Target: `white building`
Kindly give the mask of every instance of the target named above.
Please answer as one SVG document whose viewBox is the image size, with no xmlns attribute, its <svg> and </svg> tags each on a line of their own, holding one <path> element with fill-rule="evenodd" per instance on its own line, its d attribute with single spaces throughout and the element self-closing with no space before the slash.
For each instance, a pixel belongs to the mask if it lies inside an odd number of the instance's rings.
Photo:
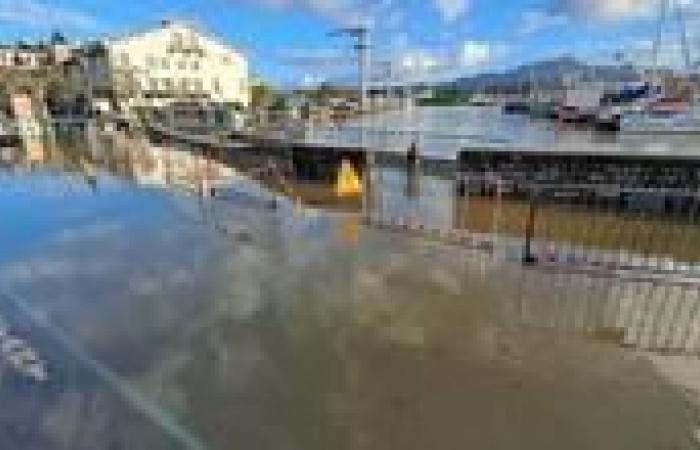
<svg viewBox="0 0 700 450">
<path fill-rule="evenodd" d="M 41 69 L 62 64 L 73 56 L 76 47 L 61 37 L 61 41 L 40 42 L 34 43 L 19 42 L 12 44 L 4 44 L 0 43 L 0 68 L 6 68 L 32 70 Z"/>
<path fill-rule="evenodd" d="M 32 43 L 19 42 L 14 44 L 0 44 L 0 114 L 22 120 L 44 118 L 55 110 L 54 105 L 66 103 L 75 104 L 76 99 L 83 89 L 79 78 L 74 84 L 77 89 L 71 90 L 66 82 L 75 71 L 71 66 L 78 53 L 78 47 L 62 39 L 61 41 L 40 42 Z M 70 97 L 69 101 L 62 97 Z"/>
<path fill-rule="evenodd" d="M 50 49 L 47 45 L 41 44 L 30 44 L 21 43 L 12 45 L 0 45 L 0 67 L 7 67 L 15 69 L 36 69 L 45 67 L 50 64 Z"/>
<path fill-rule="evenodd" d="M 243 54 L 214 38 L 201 33 L 192 25 L 182 22 L 163 21 L 159 26 L 153 29 L 121 38 L 108 40 L 100 45 L 102 52 L 94 52 L 85 65 L 90 75 L 93 100 L 98 104 L 106 105 L 108 101 L 118 108 L 128 109 L 132 107 L 150 108 L 166 110 L 173 105 L 178 105 L 176 111 L 183 111 L 182 104 L 189 102 L 200 109 L 194 115 L 200 115 L 209 109 L 225 107 L 229 109 L 248 106 L 250 99 L 248 64 Z"/>
</svg>

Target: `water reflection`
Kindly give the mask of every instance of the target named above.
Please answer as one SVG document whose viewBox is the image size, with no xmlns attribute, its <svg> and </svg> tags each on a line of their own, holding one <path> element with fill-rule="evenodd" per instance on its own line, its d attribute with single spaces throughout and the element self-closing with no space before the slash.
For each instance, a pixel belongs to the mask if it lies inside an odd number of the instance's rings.
<svg viewBox="0 0 700 450">
<path fill-rule="evenodd" d="M 173 432 L 173 424 L 207 448 L 277 449 L 496 448 L 693 448 L 694 415 L 675 379 L 660 374 L 644 357 L 634 358 L 625 347 L 696 354 L 700 345 L 697 289 L 534 270 L 465 249 L 361 225 L 361 209 L 323 209 L 331 200 L 298 203 L 268 182 L 251 180 L 249 169 L 232 167 L 209 155 L 122 135 L 101 135 L 93 144 L 58 143 L 59 152 L 45 158 L 44 166 L 71 166 L 51 175 L 58 180 L 77 180 L 70 167 L 93 172 L 99 189 L 90 196 L 53 197 L 41 192 L 27 192 L 22 199 L 43 204 L 30 221 L 52 221 L 55 226 L 33 232 L 40 245 L 2 263 L 0 286 L 21 300 L 6 302 L 8 320 L 48 358 L 48 384 L 38 388 L 21 379 L 0 385 L 0 396 L 17 405 L 33 405 L 1 414 L 0 421 L 18 431 L 0 434 L 7 448 L 39 449 L 186 448 L 193 443 Z M 429 228 L 452 228 L 458 208 L 452 181 L 423 176 L 407 196 L 407 173 L 399 168 L 371 171 L 374 214 L 424 220 Z M 6 174 L 13 185 L 31 184 L 31 173 Z M 15 207 L 10 195 L 0 191 L 0 208 Z M 62 216 L 66 204 L 84 215 Z M 111 202 L 108 209 L 97 208 L 93 198 Z M 98 361 L 108 372 L 97 370 L 85 361 Z M 62 345 L 64 334 L 80 348 Z M 499 228 L 507 231 L 508 219 L 501 217 Z"/>
</svg>

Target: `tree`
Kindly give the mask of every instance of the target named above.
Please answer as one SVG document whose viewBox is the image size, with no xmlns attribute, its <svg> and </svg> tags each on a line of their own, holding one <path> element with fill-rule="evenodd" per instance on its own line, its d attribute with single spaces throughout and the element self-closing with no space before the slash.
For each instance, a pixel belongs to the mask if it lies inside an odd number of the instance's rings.
<svg viewBox="0 0 700 450">
<path fill-rule="evenodd" d="M 270 106 L 274 103 L 276 95 L 273 89 L 267 84 L 261 81 L 260 81 L 251 85 L 251 107 L 254 109 L 266 108 Z"/>
<path fill-rule="evenodd" d="M 289 109 L 289 106 L 287 101 L 283 96 L 279 95 L 276 95 L 274 101 L 269 105 L 269 109 L 273 111 L 285 111 Z"/>
</svg>

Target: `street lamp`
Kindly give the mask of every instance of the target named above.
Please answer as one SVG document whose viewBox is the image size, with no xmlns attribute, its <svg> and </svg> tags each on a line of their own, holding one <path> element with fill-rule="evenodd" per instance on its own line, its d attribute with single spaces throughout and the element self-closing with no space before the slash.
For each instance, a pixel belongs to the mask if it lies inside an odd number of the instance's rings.
<svg viewBox="0 0 700 450">
<path fill-rule="evenodd" d="M 368 27 L 353 27 L 349 28 L 342 28 L 329 33 L 330 37 L 345 36 L 350 36 L 356 40 L 354 47 L 357 53 L 358 63 L 358 69 L 360 93 L 360 108 L 362 112 L 366 111 L 368 106 L 367 95 L 368 76 L 370 64 L 370 31 Z"/>
</svg>

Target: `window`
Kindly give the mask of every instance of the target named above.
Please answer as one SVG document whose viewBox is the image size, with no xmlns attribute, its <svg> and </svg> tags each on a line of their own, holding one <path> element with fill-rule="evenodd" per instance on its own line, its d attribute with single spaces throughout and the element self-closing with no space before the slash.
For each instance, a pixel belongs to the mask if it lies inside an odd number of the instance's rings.
<svg viewBox="0 0 700 450">
<path fill-rule="evenodd" d="M 182 33 L 177 32 L 179 33 L 175 33 L 173 38 L 175 50 L 180 52 L 184 45 L 184 41 Z"/>
<path fill-rule="evenodd" d="M 231 60 L 230 56 L 223 56 L 222 58 L 222 62 L 224 65 L 228 65 L 231 64 Z"/>
<path fill-rule="evenodd" d="M 166 78 L 164 81 L 164 83 L 165 89 L 169 91 L 173 89 L 173 80 L 170 78 Z"/>
<path fill-rule="evenodd" d="M 129 64 L 129 55 L 126 53 L 122 53 L 120 56 L 120 62 L 122 66 L 128 66 Z"/>
<path fill-rule="evenodd" d="M 212 81 L 212 83 L 213 89 L 216 94 L 221 94 L 221 87 L 220 82 L 218 78 L 214 78 Z"/>
<path fill-rule="evenodd" d="M 198 60 L 194 60 L 193 62 L 192 60 L 192 64 L 191 66 L 192 70 L 199 70 L 200 68 L 200 62 Z"/>
<path fill-rule="evenodd" d="M 153 91 L 159 90 L 158 89 L 158 80 L 156 79 L 149 79 L 149 89 Z"/>
<path fill-rule="evenodd" d="M 198 79 L 194 80 L 194 90 L 198 91 L 199 92 L 203 91 L 203 83 L 201 79 Z"/>
<path fill-rule="evenodd" d="M 156 64 L 156 62 L 155 58 L 151 55 L 147 55 L 146 58 L 146 67 L 151 68 L 155 68 Z"/>
<path fill-rule="evenodd" d="M 222 110 L 218 109 L 216 110 L 215 111 L 215 123 L 218 125 L 223 125 L 225 120 L 224 113 Z"/>
<path fill-rule="evenodd" d="M 169 58 L 163 58 L 162 61 L 162 69 L 167 70 L 171 69 L 170 68 L 170 63 L 168 59 Z"/>
<path fill-rule="evenodd" d="M 178 68 L 181 70 L 185 70 L 187 69 L 187 65 L 186 61 L 182 60 L 181 59 L 178 63 Z"/>
</svg>

